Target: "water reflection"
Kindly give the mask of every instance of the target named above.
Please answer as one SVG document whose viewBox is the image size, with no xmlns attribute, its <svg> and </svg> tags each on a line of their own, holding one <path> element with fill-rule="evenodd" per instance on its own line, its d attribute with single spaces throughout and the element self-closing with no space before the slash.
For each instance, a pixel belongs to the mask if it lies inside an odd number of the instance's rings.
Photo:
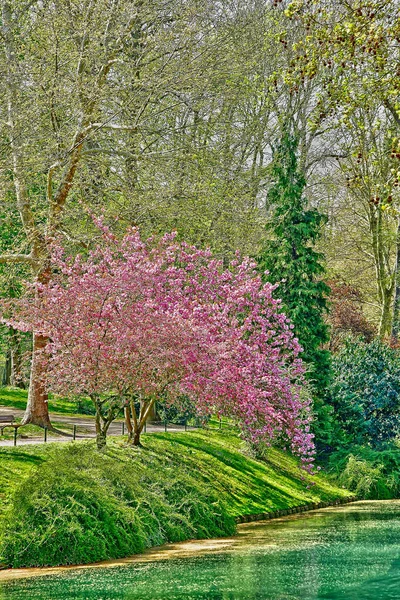
<svg viewBox="0 0 400 600">
<path fill-rule="evenodd" d="M 32 598 L 36 600 L 139 600 L 241 600 L 400 600 L 400 501 L 366 502 L 311 513 L 271 522 L 241 526 L 238 536 L 230 539 L 180 544 L 133 559 L 130 564 L 105 568 L 73 570 L 42 577 L 9 582 L 0 585 L 0 600 L 16 600 Z"/>
</svg>

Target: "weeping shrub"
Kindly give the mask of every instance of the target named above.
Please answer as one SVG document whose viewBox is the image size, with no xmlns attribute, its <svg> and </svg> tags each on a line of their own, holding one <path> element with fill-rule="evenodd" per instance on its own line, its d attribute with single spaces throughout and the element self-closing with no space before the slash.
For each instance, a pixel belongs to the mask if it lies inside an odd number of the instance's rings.
<svg viewBox="0 0 400 600">
<path fill-rule="evenodd" d="M 184 470 L 171 469 L 170 477 L 166 476 L 169 460 L 160 461 L 159 457 L 151 456 L 139 462 L 134 450 L 118 454 L 97 452 L 89 442 L 55 450 L 50 459 L 38 467 L 35 473 L 18 487 L 10 507 L 2 523 L 0 561 L 12 567 L 85 563 L 126 556 L 142 551 L 146 548 L 164 543 L 232 534 L 235 530 L 235 523 L 218 499 L 202 481 Z"/>
<path fill-rule="evenodd" d="M 339 483 L 357 494 L 358 497 L 366 499 L 388 499 L 400 497 L 400 449 L 394 446 L 380 451 L 365 447 L 354 447 L 350 453 L 343 449 L 331 455 L 329 463 L 332 472 L 336 474 Z"/>
</svg>

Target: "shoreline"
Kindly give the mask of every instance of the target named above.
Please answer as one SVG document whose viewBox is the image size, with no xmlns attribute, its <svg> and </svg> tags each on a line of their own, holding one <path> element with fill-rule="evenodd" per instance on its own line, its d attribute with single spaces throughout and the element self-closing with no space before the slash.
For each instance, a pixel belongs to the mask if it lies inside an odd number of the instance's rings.
<svg viewBox="0 0 400 600">
<path fill-rule="evenodd" d="M 326 502 L 313 503 L 287 509 L 237 517 L 236 521 L 239 526 L 237 536 L 194 540 L 189 540 L 177 543 L 173 542 L 150 548 L 142 553 L 119 559 L 111 559 L 93 563 L 44 567 L 10 568 L 0 568 L 0 584 L 21 579 L 57 574 L 68 571 L 124 566 L 131 564 L 177 558 L 187 556 L 195 552 L 207 552 L 225 549 L 234 543 L 240 531 L 240 526 L 249 523 L 262 523 L 280 520 L 289 520 L 317 510 L 333 508 L 343 505 L 363 502 L 353 496 Z"/>
</svg>

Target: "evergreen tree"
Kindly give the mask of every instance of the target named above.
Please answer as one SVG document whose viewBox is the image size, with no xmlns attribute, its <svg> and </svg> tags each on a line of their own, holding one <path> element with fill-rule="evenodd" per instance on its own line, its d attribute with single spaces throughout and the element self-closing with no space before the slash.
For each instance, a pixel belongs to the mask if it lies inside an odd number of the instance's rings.
<svg viewBox="0 0 400 600">
<path fill-rule="evenodd" d="M 259 260 L 260 270 L 269 272 L 263 277 L 270 282 L 280 282 L 274 294 L 282 300 L 282 309 L 290 318 L 294 326 L 295 333 L 304 350 L 303 359 L 309 366 L 308 377 L 316 396 L 321 398 L 329 382 L 330 366 L 330 353 L 322 347 L 329 340 L 329 329 L 323 318 L 328 310 L 328 302 L 329 288 L 321 278 L 325 272 L 322 254 L 316 251 L 315 245 L 321 234 L 321 229 L 327 218 L 317 210 L 307 208 L 307 200 L 303 194 L 306 182 L 303 173 L 298 169 L 297 154 L 297 140 L 286 132 L 274 154 L 271 170 L 273 184 L 268 193 L 268 204 L 272 210 L 271 218 L 266 226 L 267 238 Z"/>
</svg>

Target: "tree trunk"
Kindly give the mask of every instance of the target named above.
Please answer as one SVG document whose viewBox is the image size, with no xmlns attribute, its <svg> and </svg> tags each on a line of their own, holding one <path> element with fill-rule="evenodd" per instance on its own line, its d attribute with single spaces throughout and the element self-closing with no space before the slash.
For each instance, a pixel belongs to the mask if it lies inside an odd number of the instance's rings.
<svg viewBox="0 0 400 600">
<path fill-rule="evenodd" d="M 156 403 L 154 403 L 150 408 L 150 410 L 147 417 L 147 422 L 152 423 L 157 422 L 159 419 L 157 414 L 157 410 Z"/>
<path fill-rule="evenodd" d="M 397 232 L 397 246 L 396 259 L 395 282 L 395 293 L 393 314 L 392 329 L 392 336 L 395 341 L 398 341 L 399 337 L 400 327 L 400 219 L 399 221 Z"/>
<path fill-rule="evenodd" d="M 102 424 L 102 420 L 101 409 L 98 403 L 94 402 L 96 409 L 96 417 L 95 421 L 96 429 L 96 442 L 98 450 L 102 450 L 106 447 L 107 441 L 107 429 Z"/>
<path fill-rule="evenodd" d="M 140 436 L 141 432 L 139 430 L 135 430 L 132 440 L 132 445 L 135 446 L 141 446 L 140 440 Z"/>
<path fill-rule="evenodd" d="M 25 384 L 23 370 L 23 361 L 21 349 L 21 341 L 19 332 L 11 327 L 10 347 L 11 345 L 11 373 L 10 380 L 12 386 L 22 388 L 20 389 L 25 389 Z"/>
<path fill-rule="evenodd" d="M 157 409 L 156 402 L 153 402 L 148 409 L 146 418 L 146 422 L 150 423 L 154 423 L 160 420 L 157 413 Z M 148 401 L 142 401 L 140 402 L 141 408 L 141 413 L 147 412 L 146 411 L 147 406 L 148 408 Z"/>
<path fill-rule="evenodd" d="M 133 427 L 131 418 L 130 413 L 130 407 L 129 405 L 124 407 L 124 413 L 125 421 L 128 433 L 128 441 L 131 441 L 133 436 Z"/>
<path fill-rule="evenodd" d="M 27 407 L 22 421 L 22 425 L 29 424 L 39 425 L 37 426 L 52 428 L 48 411 L 48 398 L 43 379 L 44 373 L 40 354 L 44 349 L 47 343 L 47 338 L 39 334 L 33 333 L 33 349 L 30 382 Z"/>
<path fill-rule="evenodd" d="M 381 310 L 382 310 L 379 328 L 379 337 L 382 339 L 386 339 L 390 337 L 392 332 L 393 312 L 393 288 L 384 290 L 383 299 Z"/>
<path fill-rule="evenodd" d="M 370 203 L 369 208 L 369 224 L 372 237 L 372 246 L 375 265 L 377 289 L 379 302 L 381 306 L 381 315 L 379 327 L 379 337 L 383 339 L 391 337 L 393 314 L 393 302 L 395 289 L 396 265 L 391 265 L 389 259 L 385 253 L 386 243 L 386 238 L 382 220 L 382 211 Z"/>
<path fill-rule="evenodd" d="M 12 360 L 11 354 L 11 350 L 9 348 L 7 351 L 5 363 L 2 380 L 2 385 L 5 386 L 9 386 L 11 382 Z"/>
<path fill-rule="evenodd" d="M 98 450 L 102 450 L 106 447 L 107 443 L 107 437 L 105 432 L 101 430 L 97 433 L 96 434 L 96 442 Z"/>
<path fill-rule="evenodd" d="M 130 401 L 133 421 L 133 430 L 132 445 L 137 446 L 141 446 L 140 440 L 140 436 L 143 430 L 145 425 L 148 420 L 150 415 L 154 409 L 155 402 L 155 398 L 149 400 L 141 400 L 140 405 L 141 406 L 139 418 L 137 417 L 135 407 L 134 401 Z"/>
</svg>

